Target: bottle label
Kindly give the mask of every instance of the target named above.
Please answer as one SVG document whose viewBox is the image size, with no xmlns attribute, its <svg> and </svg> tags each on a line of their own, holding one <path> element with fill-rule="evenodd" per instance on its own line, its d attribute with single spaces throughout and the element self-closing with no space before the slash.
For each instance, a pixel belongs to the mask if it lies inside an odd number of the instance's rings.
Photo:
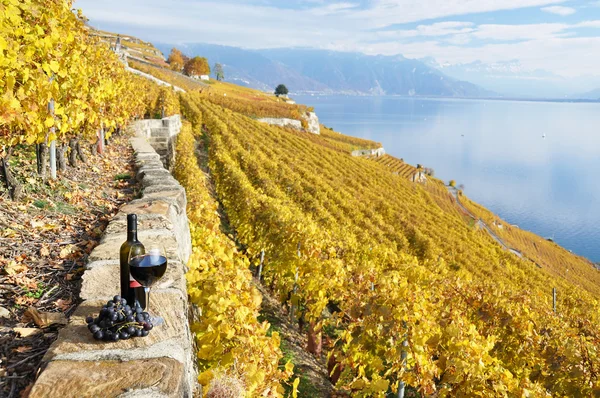
<svg viewBox="0 0 600 398">
<path fill-rule="evenodd" d="M 129 279 L 130 279 L 129 287 L 131 288 L 135 288 L 142 287 L 142 285 L 133 278 L 130 273 Z"/>
</svg>

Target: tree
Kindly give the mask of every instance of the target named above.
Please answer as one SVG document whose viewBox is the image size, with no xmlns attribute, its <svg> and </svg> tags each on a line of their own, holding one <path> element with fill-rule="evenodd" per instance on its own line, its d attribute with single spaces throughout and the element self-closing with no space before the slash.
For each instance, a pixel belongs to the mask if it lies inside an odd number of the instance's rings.
<svg viewBox="0 0 600 398">
<path fill-rule="evenodd" d="M 280 95 L 283 96 L 287 95 L 289 91 L 288 91 L 287 87 L 283 84 L 279 84 L 276 88 L 275 91 L 275 95 L 280 96 Z"/>
<path fill-rule="evenodd" d="M 206 75 L 210 74 L 210 69 L 207 58 L 197 56 L 190 59 L 185 63 L 184 68 L 184 73 L 189 76 L 193 76 Z"/>
<path fill-rule="evenodd" d="M 220 81 L 224 80 L 224 74 L 222 65 L 220 63 L 216 63 L 214 66 L 214 70 L 216 77 L 217 80 Z"/>
<path fill-rule="evenodd" d="M 185 58 L 186 58 L 181 51 L 173 47 L 167 61 L 169 64 L 171 69 L 175 71 L 181 71 L 183 68 L 185 64 Z"/>
</svg>

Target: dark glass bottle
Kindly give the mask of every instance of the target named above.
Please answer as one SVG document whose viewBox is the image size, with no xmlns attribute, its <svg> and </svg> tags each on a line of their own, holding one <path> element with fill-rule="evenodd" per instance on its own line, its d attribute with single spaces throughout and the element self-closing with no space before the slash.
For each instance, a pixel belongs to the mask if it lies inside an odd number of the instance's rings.
<svg viewBox="0 0 600 398">
<path fill-rule="evenodd" d="M 136 280 L 131 277 L 129 264 L 128 262 L 131 251 L 131 257 L 135 256 L 145 254 L 145 250 L 144 246 L 137 238 L 137 215 L 133 214 L 127 214 L 127 241 L 123 243 L 120 249 L 120 284 L 121 296 L 127 300 L 128 304 L 133 305 L 134 301 L 138 300 L 142 308 L 146 308 L 146 302 L 144 289 Z"/>
</svg>

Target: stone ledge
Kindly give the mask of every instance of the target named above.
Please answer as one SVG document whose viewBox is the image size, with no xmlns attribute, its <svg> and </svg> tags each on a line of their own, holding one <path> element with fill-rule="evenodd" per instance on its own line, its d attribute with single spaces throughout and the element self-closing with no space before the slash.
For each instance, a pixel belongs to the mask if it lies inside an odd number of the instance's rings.
<svg viewBox="0 0 600 398">
<path fill-rule="evenodd" d="M 191 397 L 196 384 L 195 359 L 192 350 L 192 338 L 188 321 L 188 301 L 185 276 L 187 261 L 191 253 L 191 238 L 186 212 L 187 201 L 184 189 L 163 166 L 162 158 L 145 138 L 152 134 L 151 128 L 161 129 L 155 135 L 177 135 L 181 126 L 179 116 L 167 119 L 140 121 L 132 128 L 142 135 L 131 139 L 137 170 L 136 178 L 144 188 L 142 197 L 124 205 L 110 222 L 99 245 L 90 253 L 82 280 L 81 296 L 83 300 L 42 360 L 45 366 L 32 391 L 32 397 L 181 397 Z M 154 328 L 147 337 L 108 343 L 94 340 L 85 323 L 85 317 L 89 315 L 97 316 L 102 305 L 119 291 L 119 248 L 126 238 L 126 215 L 130 212 L 138 215 L 138 237 L 142 243 L 158 242 L 165 247 L 169 261 L 166 275 L 151 289 L 149 312 L 164 318 L 165 323 Z"/>
<path fill-rule="evenodd" d="M 186 317 L 181 315 L 187 312 L 187 298 L 181 292 L 174 290 L 168 291 L 161 291 L 151 292 L 149 310 L 153 315 L 163 317 L 164 323 L 153 328 L 147 337 L 127 339 L 116 342 L 106 342 L 94 340 L 85 323 L 85 318 L 90 315 L 97 316 L 101 308 L 111 296 L 99 299 L 87 300 L 80 304 L 71 317 L 68 327 L 61 330 L 57 339 L 45 356 L 45 360 L 51 360 L 58 356 L 64 359 L 67 355 L 71 359 L 88 360 L 106 357 L 113 359 L 130 360 L 134 354 L 133 349 L 144 349 L 142 353 L 138 353 L 136 357 L 158 357 L 163 356 L 170 357 L 176 354 L 172 349 L 164 353 L 157 344 L 173 340 L 178 341 L 183 352 L 183 343 L 188 327 Z"/>
<path fill-rule="evenodd" d="M 155 358 L 142 360 L 121 362 L 117 361 L 57 361 L 50 363 L 37 381 L 30 393 L 29 398 L 58 397 L 109 397 L 130 396 L 135 391 L 151 392 L 144 397 L 184 397 L 185 387 L 182 383 L 184 376 L 183 364 L 170 358 Z"/>
</svg>

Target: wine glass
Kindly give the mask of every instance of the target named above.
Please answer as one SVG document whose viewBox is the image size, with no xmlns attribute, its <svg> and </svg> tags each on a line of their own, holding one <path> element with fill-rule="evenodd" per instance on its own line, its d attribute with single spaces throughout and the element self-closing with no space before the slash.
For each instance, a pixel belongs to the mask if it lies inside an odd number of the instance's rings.
<svg viewBox="0 0 600 398">
<path fill-rule="evenodd" d="M 164 247 L 157 245 L 148 245 L 145 254 L 139 254 L 137 251 L 130 249 L 128 260 L 130 273 L 133 278 L 143 286 L 146 300 L 146 311 L 149 312 L 150 302 L 150 287 L 165 274 L 167 267 L 167 259 Z M 164 318 L 151 316 L 151 323 L 156 326 L 164 322 Z"/>
</svg>

